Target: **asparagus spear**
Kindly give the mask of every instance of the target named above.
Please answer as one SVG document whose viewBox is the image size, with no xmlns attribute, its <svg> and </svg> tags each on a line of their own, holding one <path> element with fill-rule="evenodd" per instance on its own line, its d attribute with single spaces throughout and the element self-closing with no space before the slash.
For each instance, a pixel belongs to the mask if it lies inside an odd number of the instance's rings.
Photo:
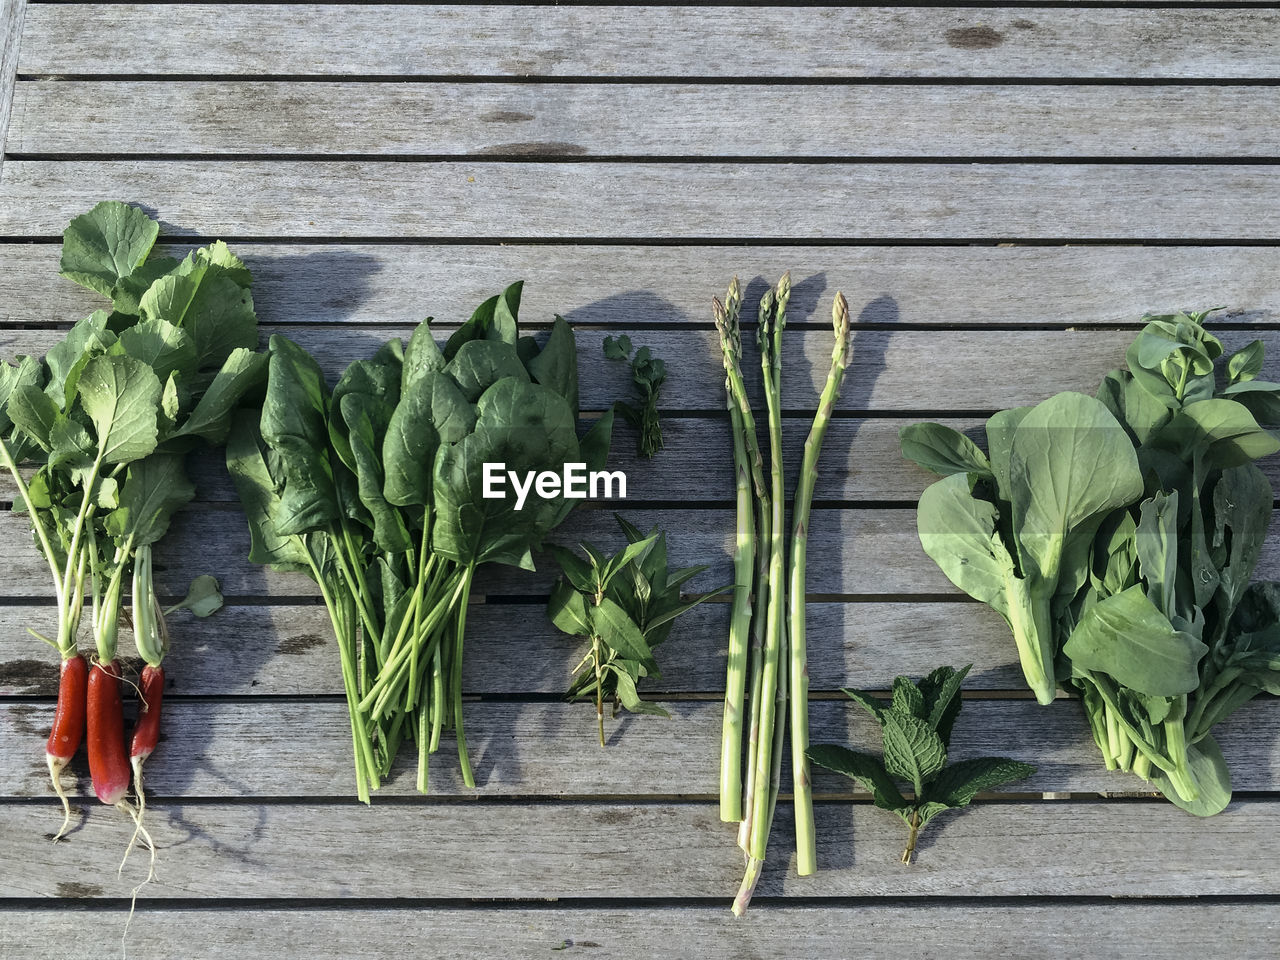
<svg viewBox="0 0 1280 960">
<path fill-rule="evenodd" d="M 769 582 L 772 587 L 766 608 L 765 639 L 760 705 L 760 731 L 755 759 L 757 783 L 748 856 L 764 860 L 771 823 L 769 813 L 772 803 L 769 790 L 761 790 L 759 786 L 772 780 L 774 726 L 777 721 L 776 701 L 785 643 L 784 601 L 785 545 L 783 530 L 785 502 L 781 440 L 780 368 L 781 331 L 785 321 L 785 304 L 790 292 L 789 275 L 784 276 L 777 289 L 766 293 L 760 304 L 757 337 L 760 351 L 770 442 L 770 480 L 771 514 L 769 544 Z"/>
<path fill-rule="evenodd" d="M 843 381 L 848 361 L 850 326 L 847 300 L 837 291 L 832 312 L 835 338 L 830 369 L 805 445 L 799 481 L 793 505 L 793 532 L 788 593 L 790 635 L 791 743 L 798 874 L 805 877 L 816 869 L 816 844 L 808 757 L 809 731 L 807 706 L 809 679 L 807 669 L 805 606 L 807 534 L 821 446 Z"/>
<path fill-rule="evenodd" d="M 738 322 L 741 298 L 737 277 L 729 287 L 725 304 L 713 299 L 713 311 L 720 336 L 726 375 L 726 396 L 732 434 L 736 480 L 737 531 L 734 557 L 735 579 L 729 639 L 726 690 L 723 721 L 720 779 L 720 815 L 723 822 L 737 822 L 743 819 L 742 751 L 743 717 L 749 641 L 752 617 L 752 581 L 756 548 L 753 510 L 752 465 L 748 457 L 742 408 L 733 385 L 735 373 L 740 383 L 740 338 Z M 753 420 L 750 433 L 754 444 L 755 432 Z"/>
</svg>

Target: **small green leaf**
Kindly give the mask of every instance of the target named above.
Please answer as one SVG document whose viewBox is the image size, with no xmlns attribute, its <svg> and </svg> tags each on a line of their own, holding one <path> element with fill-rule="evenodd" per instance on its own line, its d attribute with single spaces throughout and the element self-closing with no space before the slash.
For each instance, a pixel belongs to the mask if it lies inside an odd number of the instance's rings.
<svg viewBox="0 0 1280 960">
<path fill-rule="evenodd" d="M 1004 784 L 1028 778 L 1035 773 L 1035 767 L 1006 758 L 993 758 L 989 757 L 959 761 L 942 769 L 928 786 L 926 793 L 928 800 L 953 808 L 967 806 L 978 793 L 993 789 Z"/>
<path fill-rule="evenodd" d="M 616 678 L 616 686 L 618 697 L 622 704 L 629 712 L 659 716 L 670 718 L 670 713 L 658 705 L 643 700 L 639 697 L 634 680 L 629 674 L 615 668 L 613 672 Z"/>
<path fill-rule="evenodd" d="M 928 719 L 928 714 L 922 692 L 908 677 L 901 676 L 894 679 L 892 694 L 892 709 L 905 716 L 914 717 L 918 719 Z"/>
<path fill-rule="evenodd" d="M 957 473 L 974 473 L 984 476 L 992 476 L 991 466 L 985 453 L 971 440 L 954 429 L 935 423 L 918 423 L 902 428 L 899 435 L 903 455 L 923 468 L 944 477 Z"/>
<path fill-rule="evenodd" d="M 624 334 L 617 337 L 605 336 L 603 343 L 603 351 L 606 358 L 616 360 L 626 360 L 632 351 L 632 344 L 629 336 Z"/>
<path fill-rule="evenodd" d="M 548 615 L 552 623 L 561 631 L 573 636 L 589 636 L 591 632 L 591 624 L 584 597 L 566 580 L 558 579 L 552 589 L 547 608 Z"/>
<path fill-rule="evenodd" d="M 575 589 L 586 594 L 594 595 L 599 586 L 593 567 L 566 548 L 553 544 L 546 544 L 543 549 L 549 553 L 559 566 L 565 577 Z"/>
<path fill-rule="evenodd" d="M 960 695 L 961 686 L 972 665 L 970 664 L 959 670 L 947 666 L 936 669 L 921 681 L 919 686 L 924 698 L 928 714 L 926 718 L 942 739 L 944 746 L 948 746 L 953 726 L 962 706 Z"/>
<path fill-rule="evenodd" d="M 54 426 L 61 414 L 54 400 L 43 390 L 34 384 L 26 383 L 17 386 L 8 396 L 7 413 L 14 426 L 47 452 L 52 449 L 51 436 Z"/>
<path fill-rule="evenodd" d="M 624 657 L 648 666 L 654 664 L 652 652 L 638 626 L 633 622 L 628 614 L 612 600 L 606 597 L 590 611 L 592 624 L 604 643 Z"/>
<path fill-rule="evenodd" d="M 1231 354 L 1227 359 L 1228 384 L 1232 384 L 1255 380 L 1262 368 L 1266 346 L 1260 338 L 1255 340 Z"/>
<path fill-rule="evenodd" d="M 180 609 L 187 609 L 198 618 L 206 618 L 221 608 L 224 603 L 218 580 L 211 575 L 201 575 L 192 580 L 187 595 L 177 604 L 165 610 L 166 615 Z"/>
<path fill-rule="evenodd" d="M 892 775 L 911 782 L 917 796 L 923 795 L 923 785 L 944 766 L 946 760 L 946 749 L 940 737 L 927 721 L 903 715 L 891 710 L 882 714 L 885 768 Z"/>
<path fill-rule="evenodd" d="M 809 747 L 806 754 L 813 763 L 853 779 L 871 792 L 875 806 L 894 812 L 909 809 L 911 805 L 902 795 L 880 759 L 871 755 L 832 744 L 817 744 Z"/>
<path fill-rule="evenodd" d="M 847 688 L 841 688 L 843 692 L 870 713 L 878 722 L 882 723 L 886 708 L 885 704 L 878 699 L 864 692 Z"/>
</svg>

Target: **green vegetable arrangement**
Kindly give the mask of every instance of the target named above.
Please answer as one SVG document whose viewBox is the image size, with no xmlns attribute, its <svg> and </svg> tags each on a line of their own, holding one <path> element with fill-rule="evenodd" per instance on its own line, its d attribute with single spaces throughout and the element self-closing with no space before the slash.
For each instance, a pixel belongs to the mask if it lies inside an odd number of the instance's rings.
<svg viewBox="0 0 1280 960">
<path fill-rule="evenodd" d="M 653 650 L 667 639 L 677 617 L 707 599 L 728 590 L 728 586 L 684 600 L 679 587 L 708 568 L 704 566 L 669 571 L 665 534 L 655 529 L 646 535 L 623 518 L 615 515 L 627 538 L 628 546 L 611 558 L 586 542 L 580 544 L 587 560 L 562 547 L 547 545 L 564 574 L 553 588 L 548 604 L 548 615 L 554 625 L 567 634 L 587 638 L 591 645 L 579 666 L 566 697 L 571 701 L 592 695 L 595 702 L 600 746 L 605 747 L 604 704 L 610 700 L 631 712 L 670 717 L 665 709 L 640 699 L 636 685 L 641 678 L 660 676 Z"/>
<path fill-rule="evenodd" d="M 789 273 L 760 299 L 757 332 L 769 443 L 768 483 L 753 411 L 742 372 L 741 289 L 735 277 L 722 304 L 717 297 L 712 304 L 722 351 L 736 481 L 735 585 L 730 624 L 720 775 L 720 810 L 722 822 L 740 822 L 738 842 L 747 855 L 747 869 L 732 911 L 740 916 L 748 907 L 761 874 L 780 787 L 783 746 L 789 719 L 798 875 L 810 875 L 816 868 L 816 844 L 808 763 L 808 679 L 805 625 L 805 592 L 807 534 L 821 445 L 845 375 L 850 349 L 850 321 L 846 299 L 837 291 L 832 308 L 834 342 L 829 370 L 810 429 L 793 506 L 790 567 L 787 563 L 784 524 L 786 504 L 783 471 L 781 399 L 782 337 L 791 290 Z M 744 778 L 744 707 L 752 709 L 746 733 Z"/>
<path fill-rule="evenodd" d="M 639 347 L 631 357 L 632 345 L 630 337 L 624 334 L 618 337 L 606 336 L 603 345 L 605 357 L 612 360 L 625 360 L 630 357 L 630 369 L 633 381 L 641 397 L 641 405 L 637 405 L 619 401 L 615 406 L 638 432 L 637 451 L 642 457 L 651 458 L 664 446 L 662 431 L 657 407 L 659 391 L 666 378 L 665 361 L 653 356 L 649 347 Z"/>
<path fill-rule="evenodd" d="M 16 366 L 0 365 L 0 461 L 9 471 L 53 579 L 58 621 L 53 638 L 37 635 L 57 649 L 65 664 L 79 660 L 77 637 L 87 602 L 97 655 L 88 677 L 88 692 L 61 688 L 58 717 L 75 710 L 80 729 L 68 730 L 69 754 L 57 754 L 51 737 L 49 763 L 55 789 L 62 796 L 58 775 L 84 734 L 86 702 L 90 765 L 96 792 L 104 802 L 123 805 L 129 779 L 119 695 L 118 635 L 130 584 L 133 638 L 146 667 L 143 674 L 148 724 L 139 723 L 132 748 L 133 785 L 142 804 L 142 763 L 156 743 L 163 678 L 160 668 L 170 643 L 164 613 L 153 584 L 152 546 L 165 535 L 174 512 L 192 499 L 196 490 L 184 471 L 184 455 L 203 442 L 219 445 L 226 439 L 233 409 L 265 376 L 266 357 L 256 353 L 257 327 L 247 268 L 220 242 L 194 250 L 181 260 L 150 256 L 160 227 L 142 211 L 118 202 L 104 202 L 72 220 L 64 235 L 61 274 L 111 300 L 111 310 L 99 310 L 77 323 L 42 359 L 20 357 Z M 221 605 L 214 580 L 199 577 L 184 606 L 203 616 Z M 28 476 L 18 468 L 23 460 L 37 466 Z"/>
<path fill-rule="evenodd" d="M 529 497 L 518 510 L 516 497 L 485 498 L 484 463 L 504 463 L 511 472 L 562 470 L 565 463 L 585 462 L 590 471 L 604 467 L 613 419 L 608 413 L 579 441 L 576 345 L 567 322 L 557 317 L 544 346 L 519 333 L 517 320 L 522 284 L 516 283 L 483 304 L 440 348 L 427 320 L 418 327 L 405 347 L 393 338 L 370 359 L 352 362 L 331 390 L 314 358 L 284 336 L 271 337 L 268 385 L 260 419 L 240 418 L 228 446 L 228 463 L 249 520 L 253 561 L 306 573 L 319 585 L 337 638 L 352 729 L 357 795 L 364 802 L 388 773 L 404 739 L 413 739 L 418 751 L 418 789 L 428 791 L 428 754 L 437 750 L 444 728 L 455 732 L 463 780 L 474 787 L 463 724 L 462 666 L 468 599 L 477 570 L 489 562 L 533 569 L 531 552 L 573 510 L 574 499 Z"/>
<path fill-rule="evenodd" d="M 905 456 L 943 477 L 921 496 L 917 521 L 922 546 L 955 585 L 1002 613 L 1012 629 L 1025 677 L 1042 704 L 1050 702 L 1058 685 L 1079 695 L 1107 768 L 1129 770 L 1150 781 L 1172 802 L 1200 816 L 1218 813 L 1230 800 L 1230 775 L 1211 731 L 1215 724 L 1262 691 L 1280 693 L 1280 584 L 1250 582 L 1265 540 L 1274 500 L 1270 483 L 1252 461 L 1280 451 L 1280 442 L 1258 423 L 1280 423 L 1280 384 L 1259 381 L 1264 346 L 1258 340 L 1224 359 L 1222 343 L 1203 327 L 1204 313 L 1152 317 L 1126 353 L 1128 369 L 1108 372 L 1095 398 L 1066 392 L 1031 407 L 1001 411 L 986 423 L 987 453 L 953 430 L 934 424 L 914 425 L 901 432 Z"/>
<path fill-rule="evenodd" d="M 939 813 L 966 807 L 978 793 L 1032 776 L 1036 768 L 1007 758 L 986 757 L 946 763 L 952 729 L 962 708 L 961 685 L 971 666 L 958 670 L 951 667 L 938 668 L 917 683 L 902 675 L 894 679 L 891 703 L 886 703 L 864 692 L 845 689 L 847 695 L 871 714 L 881 728 L 883 749 L 881 757 L 830 744 L 814 745 L 807 752 L 812 762 L 855 780 L 871 793 L 875 806 L 896 814 L 909 827 L 908 839 L 901 863 L 911 864 L 920 831 Z M 896 780 L 910 785 L 912 799 L 905 799 Z"/>
</svg>

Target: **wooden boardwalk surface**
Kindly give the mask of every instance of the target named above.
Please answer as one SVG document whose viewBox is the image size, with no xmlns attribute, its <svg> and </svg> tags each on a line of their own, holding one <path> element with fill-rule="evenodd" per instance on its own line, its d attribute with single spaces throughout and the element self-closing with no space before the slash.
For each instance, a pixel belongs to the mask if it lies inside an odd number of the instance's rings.
<svg viewBox="0 0 1280 960">
<path fill-rule="evenodd" d="M 261 326 L 303 342 L 331 372 L 430 314 L 446 325 L 513 279 L 526 278 L 525 321 L 569 317 L 578 335 L 584 409 L 601 410 L 627 387 L 599 350 L 605 331 L 625 330 L 669 360 L 665 450 L 652 463 L 634 459 L 632 434 L 619 430 L 614 459 L 629 475 L 628 518 L 669 529 L 674 562 L 712 564 L 695 586 L 727 580 L 733 522 L 730 456 L 710 301 L 737 272 L 755 295 L 787 268 L 797 281 L 783 384 L 791 471 L 830 349 L 825 314 L 838 288 L 855 310 L 854 359 L 821 467 L 809 552 L 813 739 L 865 742 L 871 731 L 838 688 L 884 688 L 896 673 L 975 663 L 955 756 L 1005 753 L 1039 765 L 1037 776 L 936 825 L 909 869 L 897 863 L 902 826 L 838 777 L 816 777 L 819 874 L 796 878 L 782 812 L 757 902 L 743 921 L 727 912 L 743 864 L 714 804 L 727 607 L 707 604 L 678 624 L 649 691 L 674 717 L 622 719 L 601 753 L 590 709 L 558 701 L 576 652 L 541 616 L 550 573 L 488 572 L 469 622 L 467 725 L 480 787 L 467 791 L 443 748 L 424 799 L 404 769 L 364 808 L 350 796 L 350 744 L 331 629 L 310 581 L 248 564 L 248 532 L 217 458 L 192 463 L 200 492 L 156 554 L 160 590 L 174 594 L 199 572 L 218 575 L 230 602 L 209 622 L 176 620 L 165 743 L 147 768 L 160 879 L 142 890 L 127 947 L 134 958 L 651 957 L 1274 957 L 1280 928 L 1280 711 L 1272 700 L 1252 704 L 1220 729 L 1237 796 L 1223 815 L 1201 822 L 1143 794 L 1141 781 L 1103 770 L 1075 703 L 1037 707 L 1024 690 L 1004 623 L 954 591 L 917 545 L 913 505 L 929 478 L 898 456 L 897 429 L 922 418 L 972 426 L 992 410 L 1094 385 L 1120 359 L 1142 312 L 1224 305 L 1218 332 L 1233 347 L 1261 336 L 1272 356 L 1264 377 L 1280 378 L 1280 10 L 1246 3 L 835 6 L 74 3 L 3 0 L 0 16 L 0 355 L 42 351 L 97 303 L 56 274 L 61 229 L 100 198 L 138 202 L 160 218 L 164 242 L 223 237 L 250 263 Z M 74 766 L 81 825 L 66 844 L 46 842 L 59 820 L 40 754 L 53 706 L 56 665 L 23 629 L 51 616 L 50 589 L 21 517 L 0 515 L 0 960 L 99 957 L 118 948 L 136 870 L 114 871 L 130 831 L 92 798 L 83 761 Z M 581 509 L 553 537 L 611 542 L 610 509 Z M 1280 580 L 1280 529 L 1265 549 L 1259 575 Z"/>
</svg>

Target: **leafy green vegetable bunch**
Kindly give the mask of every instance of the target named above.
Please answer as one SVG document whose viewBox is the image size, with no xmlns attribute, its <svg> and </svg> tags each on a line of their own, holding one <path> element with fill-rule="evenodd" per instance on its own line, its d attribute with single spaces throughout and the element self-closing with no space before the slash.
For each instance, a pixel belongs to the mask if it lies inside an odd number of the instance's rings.
<svg viewBox="0 0 1280 960">
<path fill-rule="evenodd" d="M 894 679 L 891 703 L 886 703 L 864 692 L 847 689 L 843 691 L 873 716 L 882 731 L 883 757 L 831 744 L 812 745 L 806 753 L 814 763 L 852 778 L 872 793 L 874 805 L 897 815 L 909 828 L 908 842 L 901 859 L 905 865 L 911 862 L 920 832 L 937 814 L 967 806 L 977 794 L 1033 775 L 1036 768 L 1007 758 L 985 757 L 946 764 L 952 729 L 962 707 L 961 685 L 971 666 L 959 670 L 943 666 L 914 684 L 906 675 Z M 897 781 L 910 785 L 912 799 L 905 798 Z"/>
<path fill-rule="evenodd" d="M 626 334 L 617 337 L 605 336 L 603 348 L 606 358 L 616 360 L 630 359 L 630 371 L 641 400 L 639 405 L 619 401 L 615 406 L 638 432 L 637 453 L 651 459 L 664 445 L 657 404 L 660 389 L 666 379 L 666 369 L 664 360 L 653 356 L 649 347 L 639 347 L 632 356 L 632 342 Z"/>
<path fill-rule="evenodd" d="M 670 716 L 662 707 L 640 700 L 636 684 L 643 677 L 659 675 L 653 650 L 667 639 L 676 618 L 713 595 L 729 590 L 728 586 L 683 600 L 680 586 L 708 568 L 704 566 L 669 571 L 665 534 L 655 528 L 647 535 L 618 515 L 614 515 L 627 537 L 628 547 L 610 558 L 587 542 L 581 544 L 586 561 L 564 547 L 547 545 L 564 574 L 553 587 L 547 612 L 554 625 L 567 634 L 588 638 L 591 645 L 578 667 L 567 696 L 570 701 L 594 695 L 600 744 L 605 747 L 604 702 L 613 700 L 615 713 L 619 704 L 631 712 Z"/>
<path fill-rule="evenodd" d="M 43 358 L 19 357 L 16 365 L 0 364 L 0 461 L 11 473 L 54 582 L 58 623 L 52 643 L 66 659 L 74 655 L 85 602 L 91 601 L 93 630 L 101 661 L 114 660 L 126 582 L 132 572 L 133 631 L 140 655 L 152 666 L 159 666 L 169 643 L 162 610 L 152 585 L 151 548 L 167 531 L 172 514 L 195 495 L 183 465 L 185 454 L 202 441 L 220 445 L 227 437 L 232 409 L 265 377 L 265 357 L 256 353 L 257 327 L 248 271 L 221 241 L 192 251 L 183 260 L 150 256 L 159 232 L 158 224 L 140 210 L 117 202 L 104 202 L 72 220 L 64 235 L 61 275 L 111 299 L 111 310 L 99 310 L 77 323 Z M 19 470 L 22 460 L 35 466 L 34 472 Z"/>
<path fill-rule="evenodd" d="M 1126 353 L 1128 368 L 1108 372 L 1095 398 L 1064 392 L 1034 406 L 1001 411 L 986 423 L 987 453 L 959 433 L 933 423 L 904 428 L 902 443 L 905 456 L 945 477 L 927 489 L 919 502 L 918 527 L 922 546 L 957 586 L 1001 612 L 1013 631 L 1025 676 L 1042 704 L 1051 701 L 1057 685 L 1078 692 L 1106 764 L 1150 779 L 1171 801 L 1201 816 L 1219 812 L 1230 800 L 1230 776 L 1210 729 L 1260 691 L 1280 692 L 1280 586 L 1250 582 L 1265 540 L 1273 499 L 1270 483 L 1252 461 L 1280 451 L 1280 441 L 1259 423 L 1280 423 L 1280 384 L 1259 381 L 1264 345 L 1258 340 L 1225 358 L 1223 344 L 1203 327 L 1204 313 L 1152 317 Z"/>
<path fill-rule="evenodd" d="M 405 345 L 393 338 L 370 359 L 352 362 L 331 389 L 315 359 L 284 336 L 271 337 L 268 387 L 259 420 L 239 419 L 228 446 L 228 464 L 248 516 L 252 540 L 251 560 L 306 573 L 319 585 L 337 636 L 353 733 L 357 794 L 364 801 L 387 774 L 404 738 L 413 738 L 419 753 L 418 789 L 427 790 L 427 756 L 438 747 L 442 729 L 454 729 L 464 781 L 474 786 L 465 740 L 462 711 L 462 661 L 468 599 L 477 568 L 489 562 L 533 569 L 531 551 L 571 512 L 575 499 L 531 497 L 517 510 L 515 498 L 484 498 L 484 463 L 503 463 L 513 472 L 560 470 L 570 461 L 603 468 L 613 419 L 607 414 L 579 441 L 576 347 L 568 324 L 558 317 L 544 346 L 519 333 L 517 321 L 522 285 L 518 282 L 481 305 L 441 348 L 434 340 L 428 317 Z"/>
</svg>

